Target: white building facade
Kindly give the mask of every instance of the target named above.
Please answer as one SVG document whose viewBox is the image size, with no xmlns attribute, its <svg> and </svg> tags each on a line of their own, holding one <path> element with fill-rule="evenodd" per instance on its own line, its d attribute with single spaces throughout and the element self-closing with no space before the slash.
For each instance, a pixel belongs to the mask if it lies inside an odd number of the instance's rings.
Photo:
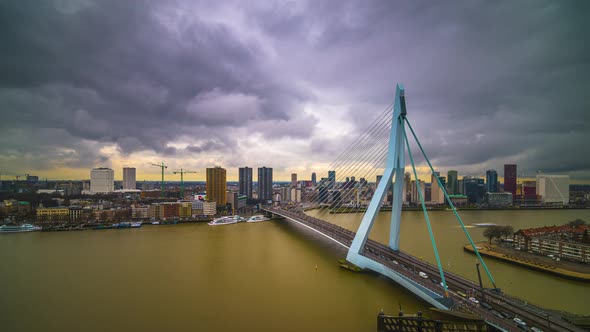
<svg viewBox="0 0 590 332">
<path fill-rule="evenodd" d="M 136 168 L 130 167 L 124 167 L 123 170 L 123 184 L 122 182 L 123 189 L 136 189 Z"/>
<path fill-rule="evenodd" d="M 541 202 L 545 204 L 549 203 L 550 204 L 560 203 L 564 205 L 569 204 L 569 188 L 570 180 L 568 175 L 557 175 L 537 174 L 536 179 L 536 194 L 541 196 Z"/>
<path fill-rule="evenodd" d="M 91 170 L 90 191 L 94 193 L 108 193 L 114 191 L 114 171 L 109 168 L 95 168 Z"/>
</svg>

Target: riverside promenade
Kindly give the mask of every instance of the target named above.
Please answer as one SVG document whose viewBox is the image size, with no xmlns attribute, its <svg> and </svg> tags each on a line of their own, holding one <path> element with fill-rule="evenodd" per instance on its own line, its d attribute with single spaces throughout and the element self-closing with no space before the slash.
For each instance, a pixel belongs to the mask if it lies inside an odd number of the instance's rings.
<svg viewBox="0 0 590 332">
<path fill-rule="evenodd" d="M 510 248 L 502 247 L 495 244 L 490 244 L 486 242 L 480 242 L 475 244 L 477 245 L 479 253 L 486 256 L 535 270 L 555 275 L 564 278 L 586 282 L 590 282 L 590 266 L 576 263 L 563 261 L 557 262 L 548 257 L 520 251 Z M 464 250 L 471 253 L 475 253 L 470 244 L 464 245 Z"/>
</svg>

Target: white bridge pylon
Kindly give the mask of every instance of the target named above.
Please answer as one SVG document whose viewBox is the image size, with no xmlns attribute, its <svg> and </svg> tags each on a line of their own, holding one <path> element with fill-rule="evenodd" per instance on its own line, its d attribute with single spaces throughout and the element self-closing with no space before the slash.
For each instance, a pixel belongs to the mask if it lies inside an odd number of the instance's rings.
<svg viewBox="0 0 590 332">
<path fill-rule="evenodd" d="M 403 180 L 405 168 L 405 154 L 406 142 L 404 124 L 405 126 L 406 109 L 404 87 L 397 85 L 394 103 L 391 130 L 385 168 L 383 175 L 365 213 L 348 252 L 346 260 L 364 269 L 369 269 L 386 276 L 393 280 L 427 302 L 440 309 L 448 309 L 452 302 L 442 294 L 437 294 L 430 290 L 403 276 L 397 272 L 376 261 L 370 259 L 362 255 L 365 246 L 376 217 L 379 213 L 393 179 L 394 181 L 390 231 L 388 245 L 392 250 L 399 251 L 399 243 L 403 188 Z"/>
</svg>

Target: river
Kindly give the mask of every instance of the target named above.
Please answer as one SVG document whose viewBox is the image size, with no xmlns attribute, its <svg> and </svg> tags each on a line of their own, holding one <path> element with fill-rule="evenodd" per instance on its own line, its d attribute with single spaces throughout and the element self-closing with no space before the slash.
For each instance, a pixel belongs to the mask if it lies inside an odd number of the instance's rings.
<svg viewBox="0 0 590 332">
<path fill-rule="evenodd" d="M 283 221 L 275 220 L 270 222 L 239 224 L 213 227 L 203 224 L 144 226 L 139 229 L 13 234 L 0 235 L 1 283 L 3 290 L 0 299 L 0 325 L 3 331 L 170 331 L 376 331 L 376 314 L 383 308 L 387 313 L 396 313 L 400 304 L 405 312 L 427 311 L 428 305 L 383 277 L 372 274 L 357 274 L 340 269 L 336 261 L 346 254 L 339 246 Z M 590 294 L 590 285 L 569 281 L 495 261 L 486 260 L 498 284 L 507 292 L 545 306 L 590 315 L 590 308 L 584 305 L 584 295 Z M 513 225 L 514 229 L 563 223 L 576 218 L 590 220 L 590 210 L 545 210 L 541 211 L 461 211 L 466 223 L 487 222 Z M 431 215 L 443 263 L 456 273 L 475 279 L 474 256 L 462 251 L 465 240 L 450 212 L 438 211 Z M 433 255 L 421 212 L 403 212 L 401 249 L 433 262 Z M 387 236 L 389 212 L 379 214 L 371 237 L 384 242 Z M 327 217 L 333 222 L 353 230 L 359 224 L 361 215 L 338 214 Z M 469 228 L 475 240 L 483 240 L 482 228 Z"/>
</svg>

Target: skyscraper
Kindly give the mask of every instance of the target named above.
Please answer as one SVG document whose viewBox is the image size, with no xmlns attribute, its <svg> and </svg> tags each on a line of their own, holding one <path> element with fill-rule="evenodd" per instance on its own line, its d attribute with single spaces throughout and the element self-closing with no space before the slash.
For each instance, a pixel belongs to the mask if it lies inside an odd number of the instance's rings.
<svg viewBox="0 0 590 332">
<path fill-rule="evenodd" d="M 407 203 L 411 202 L 411 173 L 407 172 L 404 175 L 404 180 L 402 194 L 403 195 L 402 200 Z"/>
<path fill-rule="evenodd" d="M 515 164 L 505 164 L 504 167 L 504 192 L 509 192 L 513 194 L 513 197 L 515 197 L 517 192 L 517 165 Z"/>
<path fill-rule="evenodd" d="M 458 172 L 455 170 L 449 170 L 447 174 L 447 193 L 450 195 L 456 195 L 459 193 L 458 184 Z"/>
<path fill-rule="evenodd" d="M 444 203 L 445 197 L 444 199 L 444 194 L 441 187 L 440 186 L 438 181 L 437 178 L 441 179 L 441 182 L 444 187 L 444 182 L 440 176 L 440 172 L 435 172 L 435 173 L 431 175 L 431 202 L 438 204 L 440 204 Z"/>
<path fill-rule="evenodd" d="M 272 176 L 273 169 L 271 168 L 263 167 L 258 169 L 258 196 L 260 200 L 272 200 L 272 196 L 273 190 L 272 191 L 273 175 Z"/>
<path fill-rule="evenodd" d="M 217 203 L 217 207 L 225 206 L 227 202 L 226 189 L 227 191 L 226 180 L 226 170 L 218 166 L 213 168 L 206 168 L 206 192 L 208 201 L 214 201 Z"/>
<path fill-rule="evenodd" d="M 252 198 L 252 189 L 253 183 L 252 172 L 252 168 L 246 167 L 242 167 L 244 168 L 239 168 L 239 195 L 245 196 L 249 198 Z"/>
<path fill-rule="evenodd" d="M 487 170 L 486 173 L 486 191 L 492 193 L 498 192 L 498 176 L 496 171 L 494 170 Z"/>
<path fill-rule="evenodd" d="M 291 176 L 291 187 L 296 187 L 297 185 L 297 175 L 296 173 L 292 173 Z"/>
<path fill-rule="evenodd" d="M 136 189 L 136 168 L 130 167 L 124 167 L 123 170 L 123 189 Z"/>
<path fill-rule="evenodd" d="M 330 188 L 334 188 L 336 183 L 336 171 L 328 171 L 328 176 L 329 186 Z"/>
<path fill-rule="evenodd" d="M 95 168 L 91 170 L 90 181 L 90 191 L 94 193 L 106 193 L 114 191 L 114 171 L 109 168 L 104 168 Z"/>
<path fill-rule="evenodd" d="M 311 181 L 314 187 L 317 183 L 317 176 L 315 172 L 314 171 L 311 175 Z"/>
</svg>

